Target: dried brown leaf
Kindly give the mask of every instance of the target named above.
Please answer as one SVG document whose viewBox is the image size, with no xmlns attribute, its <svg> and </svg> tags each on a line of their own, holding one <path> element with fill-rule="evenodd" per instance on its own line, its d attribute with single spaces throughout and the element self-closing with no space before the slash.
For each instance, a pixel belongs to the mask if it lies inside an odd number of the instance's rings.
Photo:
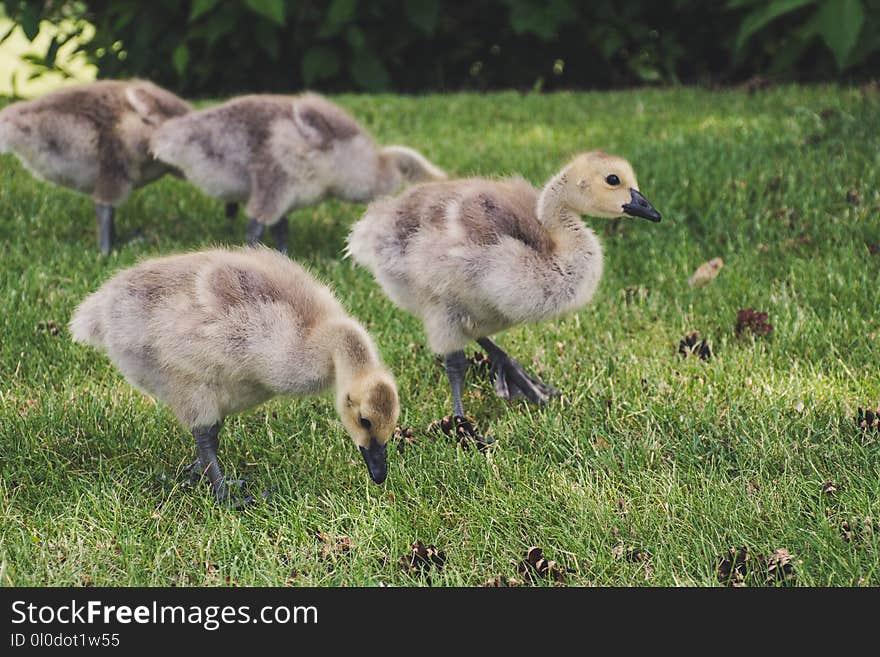
<svg viewBox="0 0 880 657">
<path fill-rule="evenodd" d="M 353 544 L 349 537 L 342 535 L 332 537 L 320 532 L 316 536 L 322 543 L 320 555 L 322 559 L 335 558 L 344 554 L 350 551 Z"/>
<path fill-rule="evenodd" d="M 724 265 L 723 258 L 716 257 L 700 265 L 689 279 L 688 283 L 690 287 L 694 287 L 703 286 L 709 283 L 715 279 Z"/>
</svg>

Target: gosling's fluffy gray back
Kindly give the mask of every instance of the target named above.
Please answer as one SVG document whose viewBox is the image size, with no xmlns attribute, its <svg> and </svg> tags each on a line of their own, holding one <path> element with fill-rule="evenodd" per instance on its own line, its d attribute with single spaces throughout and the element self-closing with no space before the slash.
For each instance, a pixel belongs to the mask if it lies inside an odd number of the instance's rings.
<svg viewBox="0 0 880 657">
<path fill-rule="evenodd" d="M 345 111 L 319 95 L 305 94 L 301 96 L 253 95 L 240 97 L 168 122 L 152 137 L 151 148 L 157 158 L 181 170 L 187 179 L 207 194 L 227 201 L 246 202 L 245 213 L 265 224 L 273 224 L 289 210 L 316 202 L 326 195 L 335 195 L 347 200 L 357 201 L 372 198 L 379 180 L 391 163 L 384 163 L 371 137 Z"/>
<path fill-rule="evenodd" d="M 326 349 L 326 333 L 331 326 L 352 333 L 378 359 L 374 345 L 361 327 L 349 317 L 330 290 L 285 256 L 262 248 L 222 249 L 150 259 L 117 274 L 80 304 L 69 325 L 74 340 L 103 349 L 131 383 L 170 405 L 185 426 L 210 425 L 229 414 L 248 408 L 279 394 L 294 395 L 315 393 L 326 389 L 333 381 L 333 354 Z"/>
<path fill-rule="evenodd" d="M 182 115 L 190 110 L 189 105 L 173 94 L 147 81 L 100 81 L 64 88 L 33 100 L 14 103 L 0 111 L 0 152 L 14 152 L 26 167 L 40 178 L 92 195 L 96 202 L 115 205 L 123 201 L 132 190 L 157 178 L 168 171 L 168 167 L 155 161 L 149 153 L 148 143 L 154 129 L 169 118 Z"/>
</svg>

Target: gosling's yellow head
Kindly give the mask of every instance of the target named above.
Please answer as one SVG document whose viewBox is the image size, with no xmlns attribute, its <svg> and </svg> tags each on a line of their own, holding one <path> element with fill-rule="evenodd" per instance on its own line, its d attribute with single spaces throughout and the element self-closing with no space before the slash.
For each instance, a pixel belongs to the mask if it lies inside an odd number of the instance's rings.
<svg viewBox="0 0 880 657">
<path fill-rule="evenodd" d="M 645 218 L 654 222 L 659 222 L 662 216 L 640 192 L 635 174 L 629 162 L 623 158 L 600 151 L 592 151 L 578 155 L 566 168 L 566 196 L 570 207 L 580 214 L 595 217 L 611 218 L 627 215 Z"/>
<path fill-rule="evenodd" d="M 381 368 L 375 368 L 351 380 L 339 390 L 337 397 L 337 411 L 348 433 L 359 449 L 367 466 L 371 479 L 378 484 L 383 483 L 387 476 L 387 442 L 393 431 L 399 414 L 399 402 L 395 380 L 390 373 Z"/>
</svg>

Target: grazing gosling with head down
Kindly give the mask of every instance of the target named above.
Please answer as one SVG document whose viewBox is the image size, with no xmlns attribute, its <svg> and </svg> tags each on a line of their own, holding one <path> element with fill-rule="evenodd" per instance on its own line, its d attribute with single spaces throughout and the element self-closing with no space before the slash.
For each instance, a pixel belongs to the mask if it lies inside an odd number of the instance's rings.
<svg viewBox="0 0 880 657">
<path fill-rule="evenodd" d="M 240 97 L 167 123 L 153 136 L 151 148 L 157 158 L 181 170 L 188 180 L 208 195 L 227 201 L 227 216 L 235 216 L 238 202 L 246 202 L 245 210 L 248 218 L 247 240 L 250 245 L 260 241 L 267 225 L 278 249 L 286 253 L 289 229 L 286 214 L 330 196 L 353 202 L 364 202 L 395 191 L 406 182 L 446 179 L 445 173 L 415 151 L 403 146 L 378 147 L 368 133 L 342 109 L 319 95 L 310 93 L 298 96 L 251 95 Z"/>
<path fill-rule="evenodd" d="M 356 320 L 350 318 L 330 290 L 282 254 L 261 247 L 208 251 L 150 259 L 117 274 L 79 305 L 69 325 L 74 340 L 103 350 L 132 384 L 169 405 L 181 423 L 190 429 L 198 447 L 194 471 L 207 476 L 219 503 L 227 500 L 228 492 L 217 457 L 218 435 L 224 418 L 280 395 L 311 395 L 335 386 L 337 411 L 350 437 L 359 448 L 373 482 L 382 483 L 387 476 L 386 443 L 398 418 L 399 404 L 395 380 L 382 363 L 372 339 Z"/>
<path fill-rule="evenodd" d="M 100 249 L 106 256 L 111 251 L 114 237 L 114 208 L 124 201 L 133 190 L 155 180 L 171 170 L 168 166 L 155 160 L 148 151 L 149 138 L 157 127 L 170 118 L 186 114 L 191 107 L 175 95 L 147 81 L 100 81 L 64 88 L 34 100 L 17 102 L 0 111 L 0 152 L 14 152 L 29 170 L 42 179 L 91 195 L 96 205 Z"/>
<path fill-rule="evenodd" d="M 660 221 L 660 215 L 641 194 L 632 168 L 625 159 L 594 150 L 580 155 L 554 176 L 540 192 L 520 177 L 506 180 L 467 179 L 418 185 L 399 196 L 375 201 L 349 233 L 347 251 L 354 260 L 371 271 L 394 304 L 422 318 L 431 349 L 445 357 L 446 371 L 451 387 L 456 430 L 486 442 L 466 418 L 461 398 L 466 366 L 463 347 L 473 339 L 490 355 L 496 393 L 506 399 L 523 397 L 540 405 L 559 392 L 533 378 L 487 336 L 517 324 L 545 320 L 583 307 L 595 293 L 604 266 L 599 238 L 581 221 L 581 216 L 617 217 L 625 214 Z"/>
</svg>

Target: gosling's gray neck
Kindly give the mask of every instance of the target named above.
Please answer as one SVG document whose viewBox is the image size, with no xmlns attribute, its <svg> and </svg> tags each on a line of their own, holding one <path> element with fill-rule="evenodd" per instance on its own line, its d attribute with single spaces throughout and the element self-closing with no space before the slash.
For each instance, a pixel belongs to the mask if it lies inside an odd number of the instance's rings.
<svg viewBox="0 0 880 657">
<path fill-rule="evenodd" d="M 563 170 L 551 179 L 543 189 L 538 200 L 538 218 L 546 227 L 554 242 L 554 257 L 565 272 L 566 284 L 557 287 L 557 308 L 561 312 L 580 307 L 589 301 L 595 291 L 603 271 L 603 255 L 600 241 L 593 231 L 583 223 L 582 219 L 567 203 L 565 196 L 568 183 L 567 172 Z"/>
<path fill-rule="evenodd" d="M 544 187 L 539 195 L 536 208 L 539 221 L 552 233 L 563 231 L 581 231 L 585 228 L 578 214 L 571 209 L 567 203 L 566 190 L 568 183 L 568 172 L 564 170 L 554 176 Z"/>
<path fill-rule="evenodd" d="M 365 372 L 375 367 L 378 362 L 378 356 L 371 340 L 362 327 L 353 321 L 339 321 L 329 325 L 324 332 L 323 339 L 325 345 L 332 355 L 333 369 L 333 378 L 337 386 L 342 381 L 349 381 L 358 377 Z"/>
</svg>

